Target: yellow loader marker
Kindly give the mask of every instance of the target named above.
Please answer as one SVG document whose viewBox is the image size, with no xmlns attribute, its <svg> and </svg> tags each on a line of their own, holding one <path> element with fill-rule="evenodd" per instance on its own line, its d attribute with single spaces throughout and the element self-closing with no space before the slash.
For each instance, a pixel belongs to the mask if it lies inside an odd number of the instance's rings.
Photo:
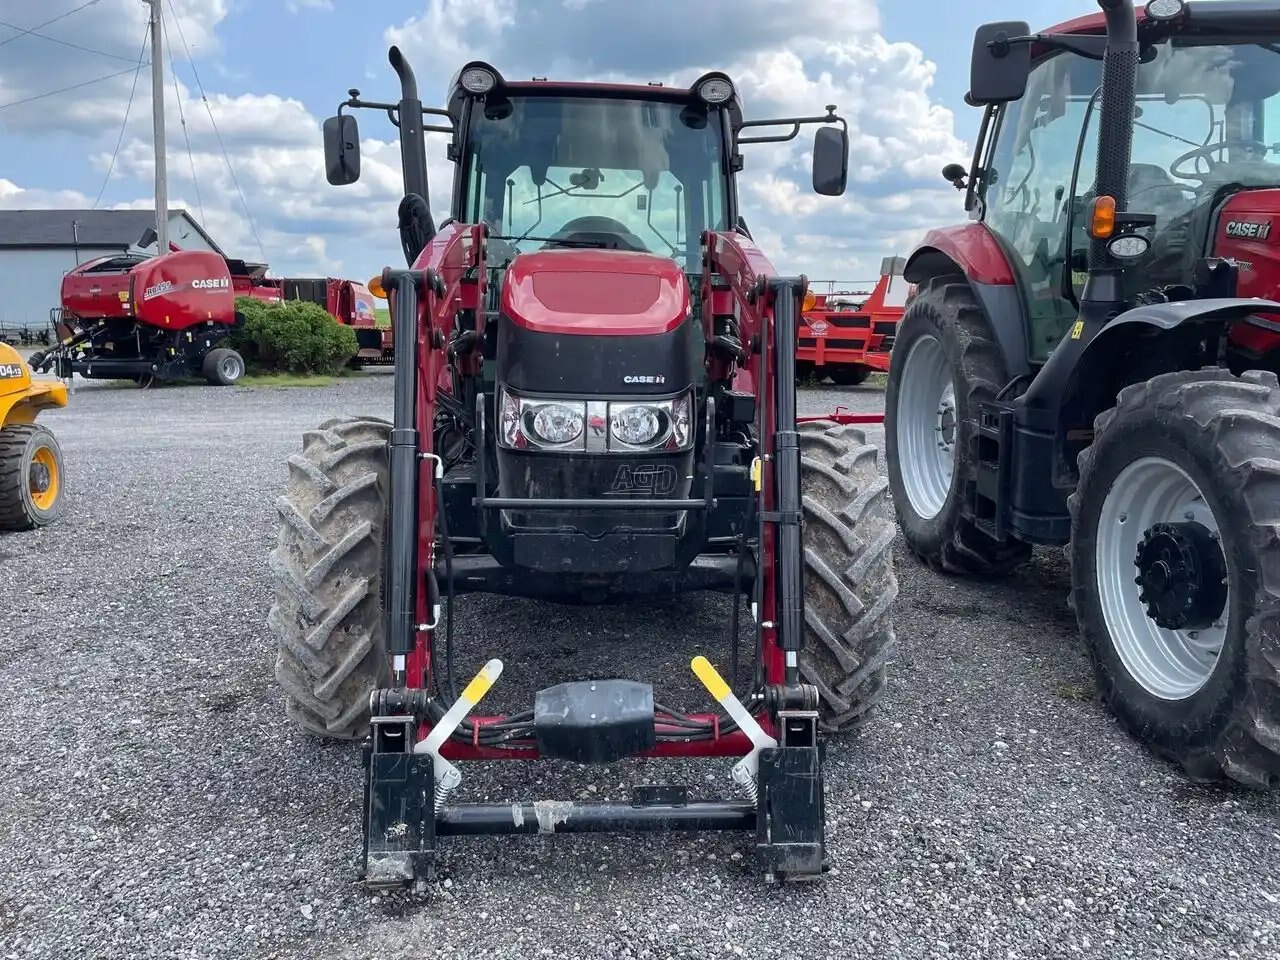
<svg viewBox="0 0 1280 960">
<path fill-rule="evenodd" d="M 502 673 L 503 665 L 501 659 L 490 660 L 470 682 L 425 739 L 414 746 L 414 752 L 419 754 L 426 753 L 432 756 L 435 786 L 435 807 L 439 808 L 449 793 L 461 783 L 461 773 L 455 765 L 441 756 L 439 750 L 469 713 L 487 693 Z"/>
<path fill-rule="evenodd" d="M 691 667 L 694 673 L 715 700 L 723 707 L 730 717 L 752 742 L 754 748 L 733 766 L 731 775 L 753 802 L 758 796 L 757 780 L 759 765 L 759 750 L 769 748 L 777 748 L 778 741 L 767 734 L 734 694 L 728 684 L 705 657 L 700 655 L 691 660 Z"/>
</svg>

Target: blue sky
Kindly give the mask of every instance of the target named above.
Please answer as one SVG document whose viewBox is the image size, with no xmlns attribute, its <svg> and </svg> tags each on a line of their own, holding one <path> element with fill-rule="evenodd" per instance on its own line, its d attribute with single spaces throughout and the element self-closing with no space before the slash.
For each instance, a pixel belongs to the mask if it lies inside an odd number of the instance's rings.
<svg viewBox="0 0 1280 960">
<path fill-rule="evenodd" d="M 746 92 L 750 113 L 815 112 L 834 99 L 850 122 L 854 146 L 853 179 L 843 199 L 814 198 L 806 185 L 805 142 L 750 153 L 741 186 L 746 212 L 758 240 L 783 271 L 806 271 L 812 278 L 863 279 L 890 253 L 905 253 L 926 227 L 962 218 L 955 193 L 936 174 L 945 161 L 966 159 L 979 114 L 963 105 L 972 32 L 979 19 L 1025 18 L 1037 29 L 1097 7 L 1091 0 L 985 0 L 981 5 L 926 0 L 444 0 L 166 0 L 167 27 L 193 153 L 187 157 L 171 74 L 168 98 L 171 199 L 192 209 L 229 253 L 256 259 L 259 249 L 221 152 L 224 144 L 268 260 L 277 274 L 326 273 L 364 277 L 399 259 L 393 228 L 398 189 L 398 161 L 389 124 L 363 114 L 366 177 L 353 188 L 328 187 L 321 168 L 319 123 L 353 85 L 372 98 L 396 98 L 385 52 L 390 41 L 403 44 L 417 68 L 425 100 L 441 99 L 448 76 L 468 57 L 488 58 L 510 75 L 688 81 L 707 68 L 726 68 Z M 96 0 L 74 12 L 85 0 L 0 0 L 0 37 L 0 207 L 90 206 L 104 185 L 100 206 L 148 206 L 151 201 L 149 72 L 142 71 L 127 124 L 123 122 L 147 15 L 141 0 Z M 440 210 L 447 201 L 447 167 L 439 139 L 432 145 L 433 203 Z M 186 39 L 223 140 L 218 144 L 176 26 Z M 3 105 L 116 72 L 121 76 L 13 107 Z M 68 12 L 33 35 L 20 33 Z M 106 179 L 118 138 L 122 146 Z"/>
</svg>

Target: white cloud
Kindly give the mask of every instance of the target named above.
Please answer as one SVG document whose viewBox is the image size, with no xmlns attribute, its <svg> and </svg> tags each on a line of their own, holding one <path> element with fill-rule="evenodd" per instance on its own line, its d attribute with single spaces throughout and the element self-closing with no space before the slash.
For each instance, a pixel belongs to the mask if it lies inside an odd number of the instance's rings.
<svg viewBox="0 0 1280 960">
<path fill-rule="evenodd" d="M 422 12 L 385 32 L 418 66 L 423 101 L 440 105 L 448 78 L 470 57 L 487 59 L 509 76 L 547 75 L 568 79 L 661 80 L 685 85 L 707 69 L 725 69 L 740 86 L 749 117 L 821 114 L 833 102 L 850 125 L 850 191 L 840 199 L 812 194 L 807 166 L 813 126 L 790 143 L 748 146 L 739 191 L 751 232 L 779 269 L 820 279 L 872 277 L 883 255 L 906 253 L 929 226 L 962 219 L 955 192 L 937 175 L 943 163 L 967 158 L 968 148 L 954 134 L 954 117 L 930 97 L 935 68 L 915 46 L 882 37 L 873 0 L 700 0 L 649 0 L 642 4 L 564 0 L 552 7 L 525 0 L 426 0 Z M 334 188 L 324 179 L 319 118 L 287 90 L 245 90 L 242 81 L 203 74 L 212 111 L 274 272 L 367 275 L 402 261 L 395 232 L 395 212 L 402 190 L 394 129 L 376 112 L 360 113 L 363 161 L 360 183 Z M 188 160 L 170 80 L 168 99 L 170 200 L 199 214 L 191 168 L 194 163 L 207 230 L 231 253 L 255 259 L 258 248 L 204 105 L 180 83 L 193 155 Z M 0 112 L 0 133 L 75 136 L 98 179 L 105 174 L 119 131 L 131 76 L 84 88 L 84 97 L 58 99 L 56 111 L 38 103 Z M 144 73 L 104 205 L 149 206 L 152 174 L 149 87 Z M 87 69 L 77 58 L 39 47 L 40 56 L 8 56 L 0 62 L 0 102 L 49 89 L 51 73 L 76 83 Z M 104 0 L 83 12 L 95 47 L 136 52 L 146 16 L 137 0 Z M 176 0 L 187 41 L 206 52 L 217 48 L 228 0 Z M 0 179 L 0 207 L 91 204 L 98 183 L 75 190 L 23 190 L 22 184 Z M 444 159 L 443 136 L 428 138 L 433 208 L 438 221 L 446 217 L 453 166 Z M 373 99 L 395 99 L 395 76 L 383 58 L 365 95 Z M 685 32 L 669 30 L 678 13 L 687 19 Z"/>
</svg>

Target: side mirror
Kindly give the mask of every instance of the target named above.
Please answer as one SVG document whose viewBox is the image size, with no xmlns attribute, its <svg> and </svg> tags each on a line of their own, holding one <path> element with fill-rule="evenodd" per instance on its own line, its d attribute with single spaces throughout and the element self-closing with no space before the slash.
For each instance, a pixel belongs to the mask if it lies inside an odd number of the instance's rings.
<svg viewBox="0 0 1280 960">
<path fill-rule="evenodd" d="M 324 120 L 323 133 L 327 181 L 332 185 L 346 185 L 356 182 L 360 175 L 360 158 L 358 126 L 355 117 L 351 115 L 338 115 Z"/>
<path fill-rule="evenodd" d="M 967 175 L 967 171 L 965 167 L 958 163 L 948 163 L 942 170 L 942 176 L 945 179 L 959 190 L 965 189 L 967 185 L 965 179 Z"/>
<path fill-rule="evenodd" d="M 967 100 L 977 107 L 1019 100 L 1024 94 L 1031 67 L 1031 51 L 1029 43 L 1010 43 L 1011 39 L 1029 35 L 1029 25 L 1025 22 L 1003 21 L 983 25 L 976 30 L 972 55 L 970 89 Z"/>
<path fill-rule="evenodd" d="M 813 188 L 816 193 L 828 196 L 840 196 L 845 192 L 847 180 L 848 164 L 848 136 L 843 128 L 832 126 L 818 128 L 815 135 L 813 151 Z"/>
<path fill-rule="evenodd" d="M 142 250 L 158 242 L 158 236 L 155 227 L 147 227 L 144 231 L 136 245 Z"/>
</svg>

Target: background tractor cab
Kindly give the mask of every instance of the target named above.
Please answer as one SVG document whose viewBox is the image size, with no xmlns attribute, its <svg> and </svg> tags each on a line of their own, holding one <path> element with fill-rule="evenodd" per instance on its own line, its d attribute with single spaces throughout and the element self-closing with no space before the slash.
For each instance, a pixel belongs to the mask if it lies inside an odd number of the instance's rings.
<svg viewBox="0 0 1280 960">
<path fill-rule="evenodd" d="M 1102 11 L 1032 36 L 1025 22 L 990 23 L 976 30 L 968 102 L 984 109 L 972 166 L 949 165 L 942 173 L 963 192 L 972 223 L 930 231 L 904 271 L 917 290 L 899 327 L 887 385 L 886 426 L 890 484 L 906 543 L 924 561 L 947 573 L 1004 574 L 1029 558 L 1033 545 L 1070 546 L 1073 605 L 1103 699 L 1134 735 L 1200 778 L 1227 778 L 1258 787 L 1280 784 L 1280 744 L 1270 732 L 1280 718 L 1280 670 L 1256 653 L 1257 637 L 1280 629 L 1280 585 L 1258 571 L 1276 570 L 1275 491 L 1280 488 L 1280 387 L 1275 376 L 1280 340 L 1280 260 L 1273 220 L 1280 215 L 1280 3 L 1151 1 L 1140 15 L 1131 0 L 1097 0 Z"/>
<path fill-rule="evenodd" d="M 1167 20 L 1141 15 L 1136 26 L 1139 51 L 1132 124 L 1132 161 L 1126 175 L 1127 205 L 1153 217 L 1124 261 L 1123 296 L 1130 304 L 1164 294 L 1181 300 L 1197 287 L 1197 272 L 1220 264 L 1236 274 L 1235 294 L 1270 298 L 1280 292 L 1280 258 L 1269 225 L 1280 213 L 1280 39 L 1272 4 L 1229 3 L 1198 4 Z M 1013 373 L 1027 373 L 1044 362 L 1076 320 L 1088 268 L 1088 211 L 1096 195 L 1105 23 L 1097 13 L 1053 27 L 1011 53 L 1005 67 L 1026 56 L 1025 91 L 1019 98 L 987 102 L 971 170 L 951 164 L 945 175 L 966 190 L 966 207 L 981 227 L 933 232 L 923 244 L 942 253 L 975 252 L 997 271 L 978 275 L 988 302 L 1016 293 L 1025 324 L 1014 324 L 1014 311 L 993 311 L 1010 319 L 996 330 Z M 1228 346 L 1234 368 L 1257 365 L 1280 371 L 1280 327 L 1259 320 L 1232 328 Z M 1025 24 L 993 24 L 979 41 L 988 44 L 994 35 L 1016 36 Z"/>
</svg>

